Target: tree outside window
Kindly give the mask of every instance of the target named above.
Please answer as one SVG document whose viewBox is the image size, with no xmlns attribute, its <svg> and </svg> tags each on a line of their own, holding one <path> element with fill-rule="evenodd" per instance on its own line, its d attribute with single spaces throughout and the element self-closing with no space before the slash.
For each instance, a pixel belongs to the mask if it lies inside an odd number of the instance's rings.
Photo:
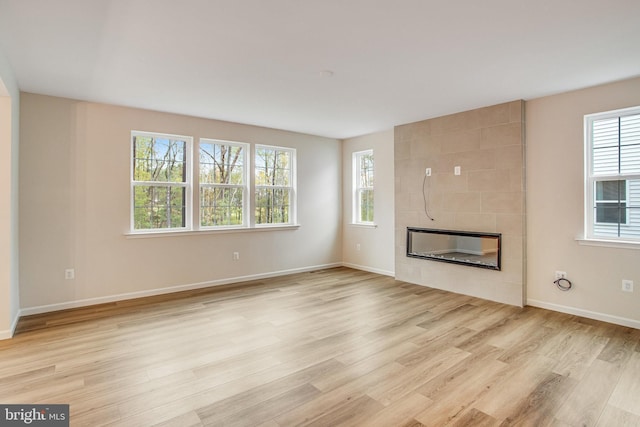
<svg viewBox="0 0 640 427">
<path fill-rule="evenodd" d="M 246 160 L 247 144 L 201 139 L 199 146 L 200 219 L 200 227 L 241 226 L 246 225 L 247 221 L 245 209 L 246 179 Z"/>
<path fill-rule="evenodd" d="M 278 224 L 289 224 L 293 222 L 294 178 L 295 150 L 290 149 L 262 146 L 257 146 L 255 150 L 255 200 L 255 225 Z"/>
<path fill-rule="evenodd" d="M 132 230 L 138 230 L 184 229 L 188 227 L 188 191 L 190 183 L 187 160 L 191 139 L 186 137 L 134 132 L 132 136 L 133 163 L 132 174 L 132 193 L 133 201 Z"/>
<path fill-rule="evenodd" d="M 249 228 L 254 226 L 285 225 L 295 224 L 295 171 L 296 149 L 260 145 L 255 145 L 253 175 L 250 174 L 250 144 L 244 143 L 201 138 L 196 151 L 192 149 L 193 137 L 147 132 L 131 131 L 131 232 L 136 233 L 171 231 L 192 231 L 228 228 Z M 254 191 L 253 199 L 249 191 Z"/>
</svg>

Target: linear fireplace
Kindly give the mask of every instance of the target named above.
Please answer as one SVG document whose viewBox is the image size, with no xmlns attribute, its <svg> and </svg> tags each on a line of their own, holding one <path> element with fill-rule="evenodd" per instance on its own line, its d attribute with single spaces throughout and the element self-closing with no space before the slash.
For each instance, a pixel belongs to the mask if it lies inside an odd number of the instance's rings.
<svg viewBox="0 0 640 427">
<path fill-rule="evenodd" d="M 411 257 L 444 262 L 459 264 L 488 269 L 501 270 L 501 233 L 488 233 L 431 229 L 411 227 L 407 227 L 407 244 L 406 253 L 407 257 Z"/>
</svg>

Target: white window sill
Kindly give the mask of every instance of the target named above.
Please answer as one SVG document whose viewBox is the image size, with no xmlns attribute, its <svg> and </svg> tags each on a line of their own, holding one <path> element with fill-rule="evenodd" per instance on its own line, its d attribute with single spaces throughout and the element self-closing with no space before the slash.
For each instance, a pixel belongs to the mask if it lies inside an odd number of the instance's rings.
<svg viewBox="0 0 640 427">
<path fill-rule="evenodd" d="M 348 225 L 355 227 L 366 228 L 377 228 L 377 224 L 373 223 L 349 223 Z"/>
<path fill-rule="evenodd" d="M 619 240 L 592 239 L 582 238 L 576 238 L 576 240 L 580 245 L 589 246 L 608 247 L 612 248 L 631 249 L 635 249 L 640 250 L 640 242 Z"/>
<path fill-rule="evenodd" d="M 253 227 L 224 228 L 216 229 L 188 230 L 181 230 L 171 231 L 165 230 L 161 231 L 129 232 L 124 234 L 127 239 L 149 238 L 179 236 L 188 236 L 235 233 L 256 232 L 269 231 L 292 230 L 300 228 L 301 224 L 295 224 L 287 225 L 280 224 L 276 225 L 265 225 Z"/>
</svg>

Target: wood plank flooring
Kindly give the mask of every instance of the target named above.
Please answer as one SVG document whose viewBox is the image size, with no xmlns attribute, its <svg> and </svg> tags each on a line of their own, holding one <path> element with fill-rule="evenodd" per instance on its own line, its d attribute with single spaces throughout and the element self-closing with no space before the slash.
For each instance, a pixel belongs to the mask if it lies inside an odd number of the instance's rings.
<svg viewBox="0 0 640 427">
<path fill-rule="evenodd" d="M 22 318 L 15 338 L 0 342 L 0 403 L 69 403 L 72 426 L 340 426 L 640 426 L 640 331 L 530 307 L 523 309 L 401 282 L 384 276 L 343 267 L 227 286 L 102 305 Z"/>
</svg>

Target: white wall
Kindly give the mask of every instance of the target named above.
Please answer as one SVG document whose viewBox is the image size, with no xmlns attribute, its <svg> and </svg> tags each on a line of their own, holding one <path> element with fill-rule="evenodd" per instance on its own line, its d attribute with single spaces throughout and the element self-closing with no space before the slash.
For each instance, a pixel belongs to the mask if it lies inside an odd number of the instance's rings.
<svg viewBox="0 0 640 427">
<path fill-rule="evenodd" d="M 527 300 L 528 304 L 636 327 L 640 327 L 640 250 L 580 245 L 576 240 L 584 232 L 584 154 L 583 117 L 587 114 L 640 105 L 640 77 L 629 80 L 527 101 L 526 108 L 527 255 Z M 555 270 L 566 271 L 574 286 L 571 291 L 561 292 L 553 283 Z M 634 293 L 621 292 L 621 279 L 633 279 L 637 287 Z"/>
<path fill-rule="evenodd" d="M 19 277 L 18 240 L 18 189 L 19 103 L 20 97 L 16 81 L 11 68 L 4 55 L 0 51 L 0 339 L 11 337 L 17 322 L 19 311 Z"/>
<path fill-rule="evenodd" d="M 192 287 L 223 283 L 341 264 L 341 196 L 341 143 L 337 140 L 219 121 L 23 93 L 21 107 L 21 169 L 20 198 L 21 216 L 20 239 L 21 305 L 25 314 L 90 303 Z M 299 229 L 274 231 L 253 231 L 146 238 L 126 237 L 130 222 L 130 130 L 162 132 L 199 137 L 215 138 L 297 148 Z M 64 280 L 65 268 L 75 268 L 76 280 Z M 232 252 L 240 252 L 240 261 L 232 261 Z"/>
<path fill-rule="evenodd" d="M 393 144 L 394 138 L 393 129 L 382 132 L 344 140 L 342 152 L 343 164 L 342 168 L 343 174 L 343 212 L 342 219 L 344 226 L 342 247 L 343 263 L 347 266 L 387 275 L 394 276 L 394 148 Z M 353 205 L 352 201 L 353 189 L 352 178 L 353 174 L 352 153 L 373 148 L 374 154 L 374 218 L 375 228 L 353 225 Z"/>
</svg>

